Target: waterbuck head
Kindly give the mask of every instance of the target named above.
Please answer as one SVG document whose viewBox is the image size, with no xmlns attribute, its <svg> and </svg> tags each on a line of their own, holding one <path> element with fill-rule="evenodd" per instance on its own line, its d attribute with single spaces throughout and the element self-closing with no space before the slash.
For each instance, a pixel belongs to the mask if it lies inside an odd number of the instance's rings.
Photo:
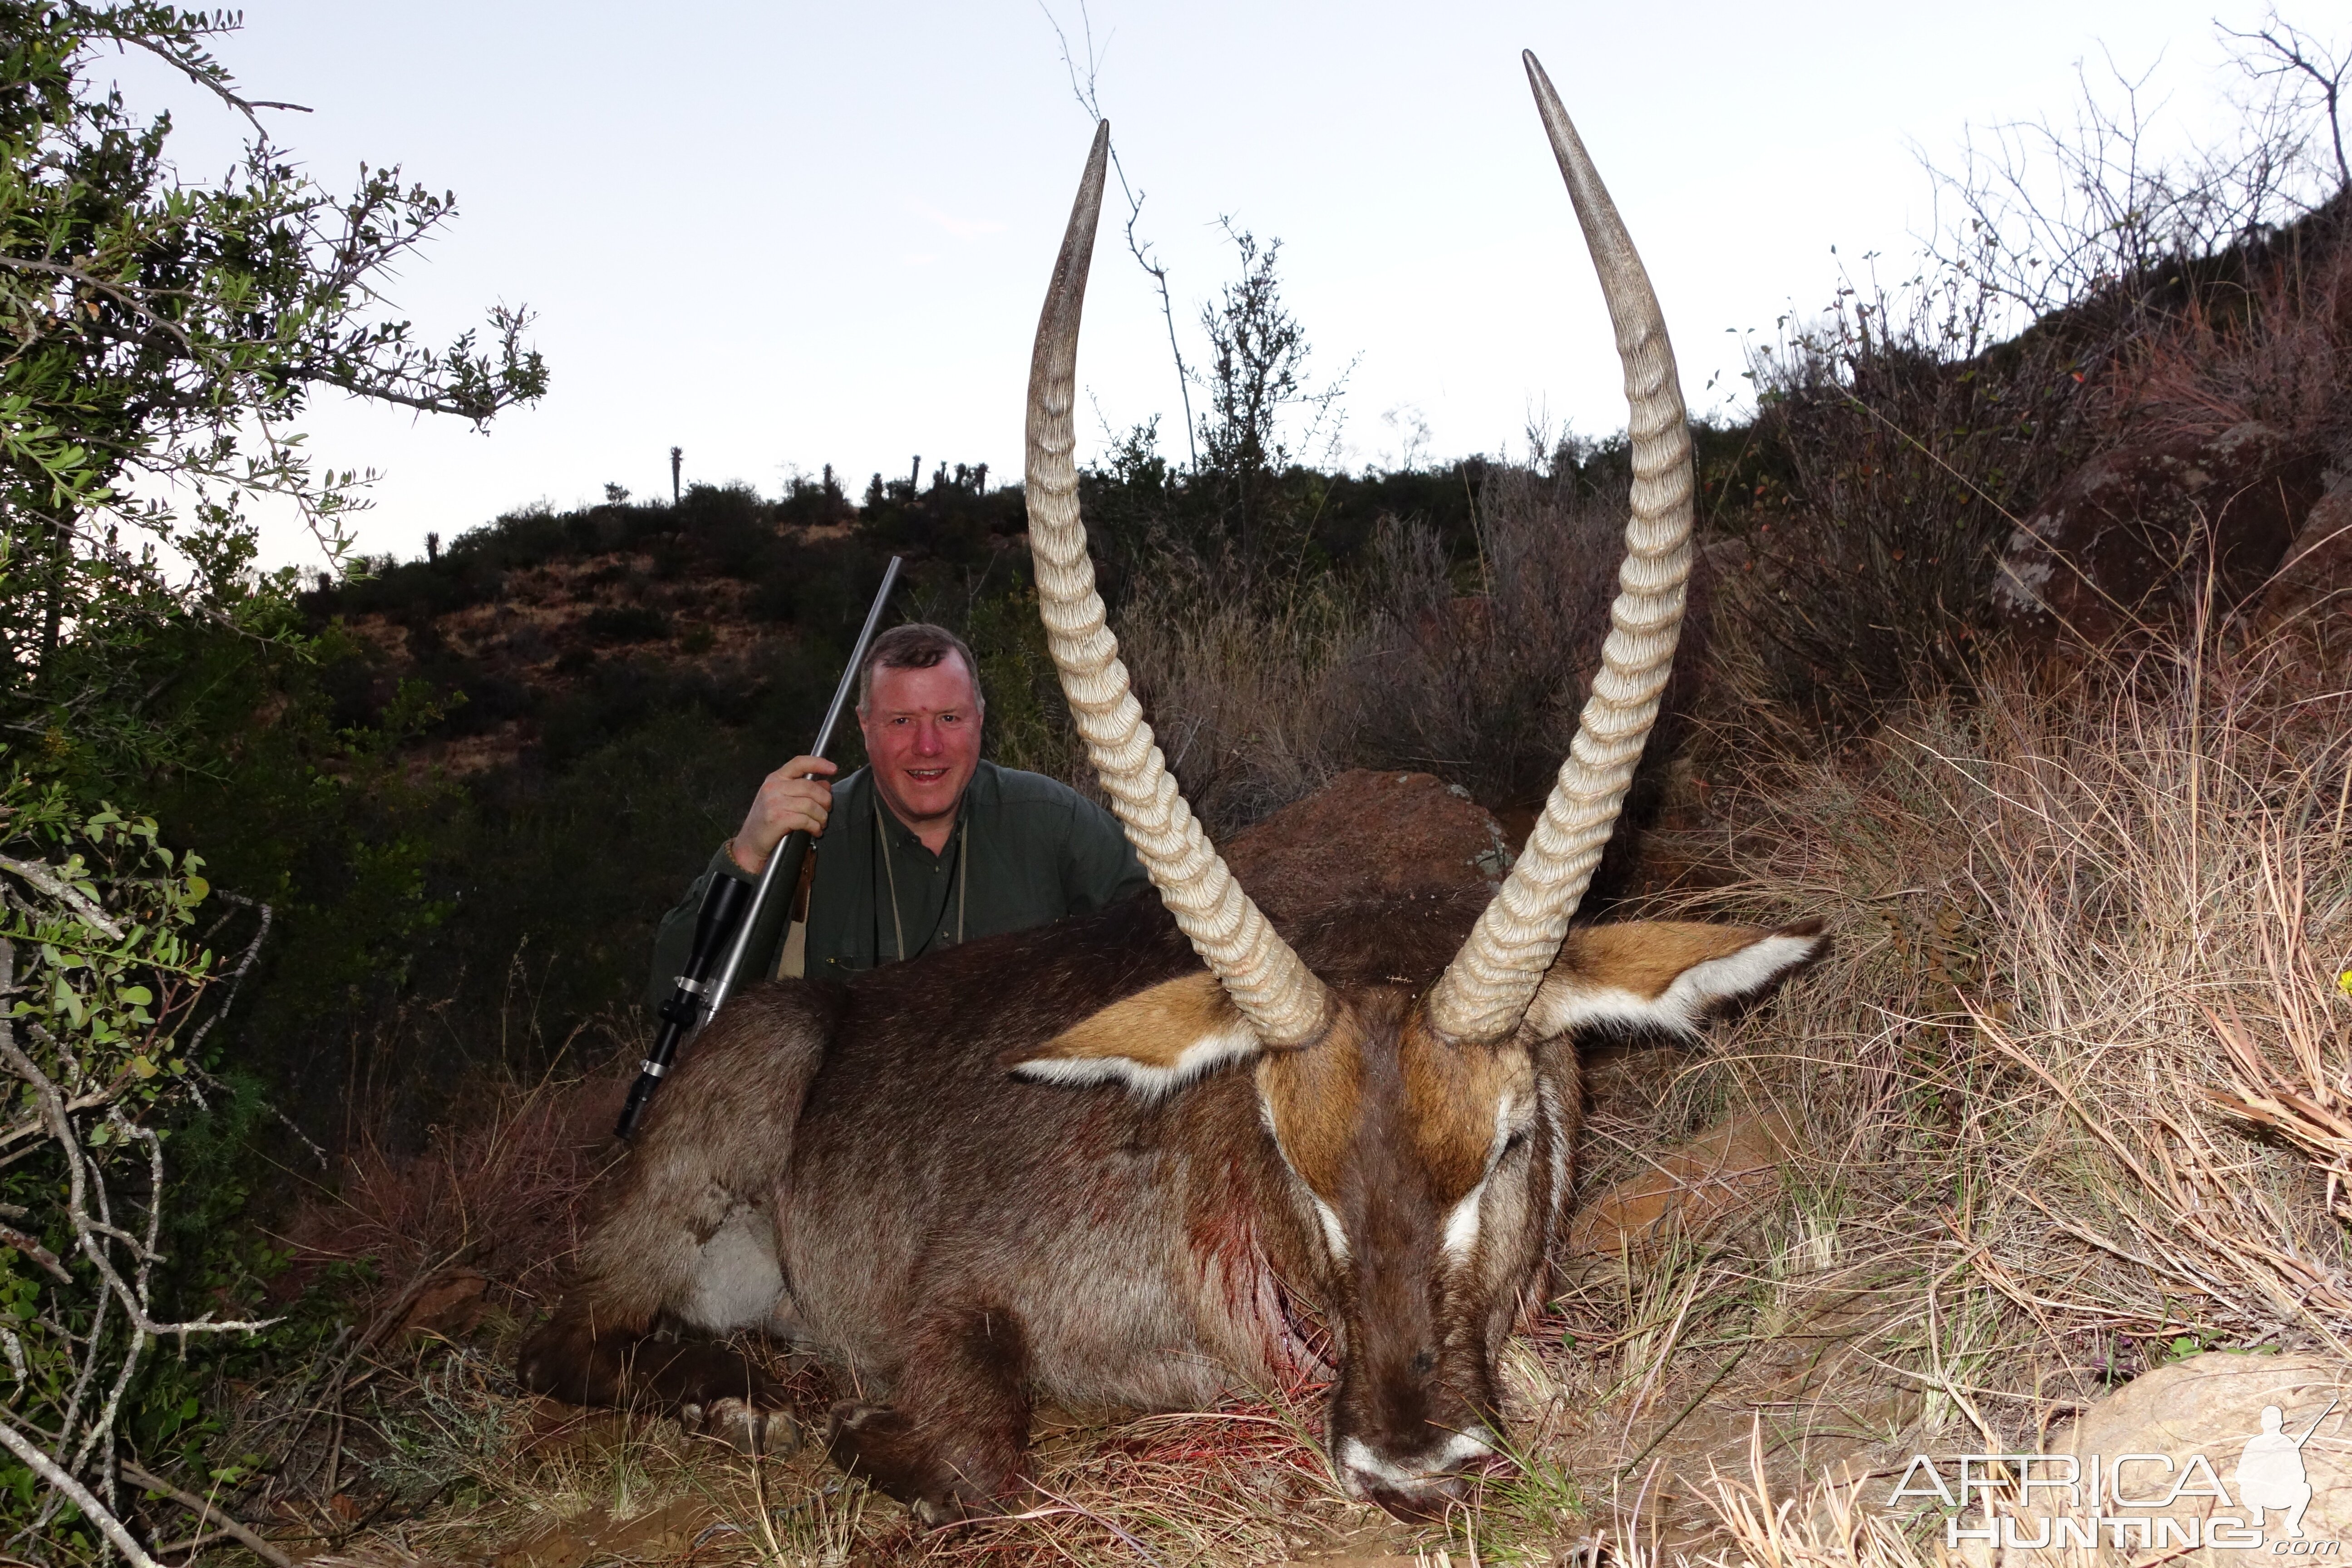
<svg viewBox="0 0 2352 1568">
<path fill-rule="evenodd" d="M 1127 835 L 1206 971 L 1132 995 L 1011 1064 L 1025 1077 L 1167 1095 L 1217 1069 L 1251 1062 L 1262 1120 L 1281 1156 L 1342 1358 L 1330 1418 L 1330 1448 L 1349 1493 L 1411 1516 L 1443 1506 L 1463 1470 L 1499 1447 L 1493 1355 L 1538 1280 L 1566 1190 L 1578 1088 L 1565 1037 L 1580 1024 L 1613 1021 L 1689 1029 L 1713 1002 L 1757 990 L 1811 952 L 1813 931 L 1653 924 L 1570 930 L 1654 719 L 1677 639 L 1691 556 L 1693 475 L 1686 420 L 1662 317 L 1640 261 L 1551 85 L 1530 53 L 1525 65 L 1613 316 L 1628 389 L 1633 480 L 1620 596 L 1580 730 L 1526 850 L 1457 948 L 1430 960 L 1410 918 L 1339 942 L 1303 942 L 1324 966 L 1319 975 L 1272 927 L 1231 875 L 1182 799 L 1134 699 L 1095 584 L 1076 497 L 1072 412 L 1077 334 L 1108 160 L 1108 125 L 1099 126 L 1041 319 L 1033 361 L 1027 429 L 1027 500 L 1041 612 L 1074 718 Z"/>
</svg>

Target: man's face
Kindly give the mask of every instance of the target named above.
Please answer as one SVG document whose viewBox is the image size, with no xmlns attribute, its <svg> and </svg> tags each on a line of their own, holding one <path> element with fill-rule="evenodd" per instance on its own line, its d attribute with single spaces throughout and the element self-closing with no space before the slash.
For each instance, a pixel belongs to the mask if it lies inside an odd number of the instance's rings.
<svg viewBox="0 0 2352 1568">
<path fill-rule="evenodd" d="M 886 803 L 906 826 L 919 831 L 951 821 L 962 793 L 975 773 L 981 748 L 981 715 L 971 677 L 958 656 L 950 651 L 936 665 L 923 668 L 876 668 L 859 719 L 876 783 Z"/>
</svg>

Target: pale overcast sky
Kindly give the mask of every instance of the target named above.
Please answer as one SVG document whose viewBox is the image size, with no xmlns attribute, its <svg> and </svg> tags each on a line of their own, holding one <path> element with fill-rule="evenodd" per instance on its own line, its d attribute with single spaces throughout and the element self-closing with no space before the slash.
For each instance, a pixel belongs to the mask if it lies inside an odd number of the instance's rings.
<svg viewBox="0 0 2352 1568">
<path fill-rule="evenodd" d="M 245 29 L 219 50 L 249 93 L 313 107 L 270 119 L 278 138 L 329 184 L 347 187 L 363 159 L 459 196 L 455 226 L 397 280 L 394 299 L 429 340 L 445 342 L 497 300 L 530 305 L 552 392 L 478 436 L 459 425 L 328 401 L 309 422 L 321 460 L 383 471 L 361 544 L 407 554 L 523 504 L 594 500 L 606 481 L 666 495 L 668 447 L 682 445 L 688 481 L 740 479 L 773 494 L 790 470 L 834 463 L 856 491 L 872 471 L 987 461 L 993 479 L 1017 478 L 1029 338 L 1090 132 L 1038 0 L 872 5 L 630 0 L 247 0 Z M 1099 95 L 1129 178 L 1148 195 L 1140 228 L 1170 268 L 1184 344 L 1233 262 L 1217 218 L 1281 239 L 1286 291 L 1327 376 L 1352 360 L 1343 460 L 1394 463 L 1415 418 L 1430 431 L 1426 457 L 1521 449 L 1531 413 L 1599 435 L 1624 422 L 1605 318 L 1517 61 L 1523 46 L 1545 61 L 1653 269 L 1696 409 L 1714 407 L 1740 384 L 1739 337 L 1827 302 L 1842 265 L 1875 250 L 1900 274 L 1933 218 L 1920 153 L 1949 165 L 1968 128 L 2073 111 L 2076 61 L 2155 71 L 2176 134 L 2213 121 L 2228 87 L 2210 0 L 1977 0 L 1969 5 L 1470 0 L 1443 6 L 1381 0 L 1094 0 Z M 1165 449 L 1181 453 L 1178 390 L 1156 299 L 1108 223 L 1097 252 L 1079 375 L 1109 427 L 1162 415 Z M 181 164 L 193 176 L 226 162 L 239 123 L 128 60 L 118 70 L 133 103 L 174 105 Z M 1076 0 L 1046 0 L 1078 46 Z M 278 533 L 272 556 L 301 560 L 300 541 Z"/>
</svg>

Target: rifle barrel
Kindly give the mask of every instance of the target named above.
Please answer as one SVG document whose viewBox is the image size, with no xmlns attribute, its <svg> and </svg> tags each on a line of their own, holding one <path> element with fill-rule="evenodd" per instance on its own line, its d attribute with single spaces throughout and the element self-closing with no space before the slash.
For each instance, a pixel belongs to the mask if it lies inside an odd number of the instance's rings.
<svg viewBox="0 0 2352 1568">
<path fill-rule="evenodd" d="M 672 996 L 659 1011 L 664 1026 L 628 1096 L 615 1129 L 616 1137 L 629 1139 L 674 1058 L 678 1045 L 708 1023 L 732 991 L 773 899 L 790 897 L 811 839 L 805 830 L 794 830 L 772 851 L 745 910 L 742 883 L 727 877 L 711 883 L 698 915 L 694 943 Z M 893 556 L 889 563 L 810 755 L 824 756 L 901 568 L 903 558 Z M 725 963 L 717 975 L 706 981 L 719 942 L 730 940 Z"/>
<path fill-rule="evenodd" d="M 787 856 L 772 852 L 725 963 L 703 996 L 703 1020 L 714 1016 L 740 981 L 740 971 L 763 913 L 768 908 Z M 857 675 L 902 566 L 902 557 L 892 556 L 810 755 L 824 757 L 829 746 L 835 731 L 856 683 Z M 803 857 L 792 856 L 795 879 Z M 792 889 L 787 888 L 781 896 L 790 898 Z"/>
</svg>

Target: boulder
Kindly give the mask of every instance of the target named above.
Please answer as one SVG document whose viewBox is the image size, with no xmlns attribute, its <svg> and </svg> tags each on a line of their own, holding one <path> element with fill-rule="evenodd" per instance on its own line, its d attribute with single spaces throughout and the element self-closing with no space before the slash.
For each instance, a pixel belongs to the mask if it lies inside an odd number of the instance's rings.
<svg viewBox="0 0 2352 1568">
<path fill-rule="evenodd" d="M 1959 1540 L 1962 1558 L 1984 1568 L 2032 1568 L 2184 1560 L 2194 1563 L 2313 1556 L 2339 1558 L 2352 1534 L 2352 1366 L 2315 1356 L 2208 1352 L 2157 1368 L 2090 1405 L 2075 1421 L 2052 1431 L 2043 1453 L 2073 1457 L 2077 1492 L 2036 1486 L 2031 1497 L 1999 1504 L 2000 1541 Z M 2063 1479 L 2067 1467 L 2043 1458 L 2031 1468 L 2035 1481 Z M 1980 1504 L 1971 1503 L 1959 1519 L 1962 1531 L 1987 1529 Z M 2296 1530 L 2290 1530 L 2288 1498 L 2308 1496 Z M 2100 1538 L 2096 1552 L 2084 1550 L 2078 1535 L 2092 1527 Z M 2094 1509 L 2090 1480 L 2094 1456 L 2098 1459 L 2099 1489 Z M 1958 1472 L 1948 1458 L 1941 1466 L 1948 1483 Z M 2198 1548 L 2182 1549 L 2193 1529 Z"/>
<path fill-rule="evenodd" d="M 2011 537 L 1992 589 L 1994 609 L 2015 632 L 2045 643 L 2067 628 L 2095 643 L 2137 625 L 2177 625 L 2211 570 L 2220 609 L 2233 609 L 2263 586 L 2324 490 L 2326 451 L 2259 423 L 2246 423 L 2212 436 L 2115 448 L 2090 460 L 2057 487 Z"/>
<path fill-rule="evenodd" d="M 421 1289 L 401 1321 L 400 1331 L 411 1337 L 461 1337 L 476 1328 L 488 1310 L 487 1294 L 489 1283 L 487 1276 L 470 1269 L 462 1269 L 437 1277 Z"/>
<path fill-rule="evenodd" d="M 1724 1121 L 1685 1143 L 1651 1159 L 1647 1169 L 1616 1183 L 1579 1207 L 1570 1224 L 1568 1247 L 1571 1257 L 1646 1256 L 1672 1233 L 1702 1234 L 1757 1207 L 1779 1193 L 1779 1166 L 1800 1143 L 1794 1126 L 1781 1112 L 1768 1111 Z"/>
<path fill-rule="evenodd" d="M 1247 892 L 1275 919 L 1351 899 L 1441 893 L 1498 884 L 1512 858 L 1499 824 L 1465 792 L 1427 773 L 1355 770 L 1340 774 L 1315 794 L 1277 812 L 1220 846 L 1223 858 Z"/>
<path fill-rule="evenodd" d="M 2253 619 L 2257 635 L 2268 635 L 2290 629 L 2315 629 L 2322 621 L 2352 621 L 2352 479 L 2340 481 L 2315 505 L 2263 594 Z"/>
</svg>

